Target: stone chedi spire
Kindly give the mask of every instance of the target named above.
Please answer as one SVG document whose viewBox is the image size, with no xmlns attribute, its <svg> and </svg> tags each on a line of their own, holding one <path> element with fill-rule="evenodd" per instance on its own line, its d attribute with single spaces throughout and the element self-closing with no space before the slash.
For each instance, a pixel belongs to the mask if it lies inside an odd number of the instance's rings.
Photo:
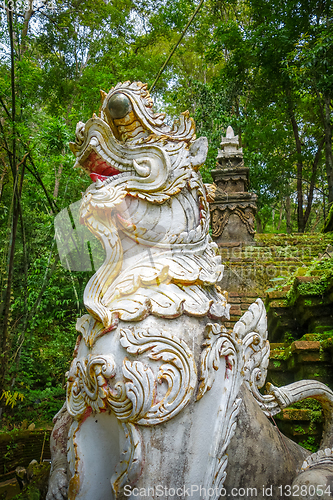
<svg viewBox="0 0 333 500">
<path fill-rule="evenodd" d="M 254 226 L 255 216 L 257 208 L 256 201 L 257 195 L 248 192 L 249 174 L 249 168 L 244 166 L 243 155 L 243 150 L 239 146 L 239 137 L 235 136 L 232 127 L 228 126 L 226 133 L 226 137 L 221 137 L 221 148 L 218 152 L 216 168 L 211 172 L 214 182 L 213 189 L 210 190 L 210 208 L 211 214 L 212 236 L 219 246 L 238 246 L 243 243 L 248 244 L 253 243 L 255 231 Z"/>
</svg>

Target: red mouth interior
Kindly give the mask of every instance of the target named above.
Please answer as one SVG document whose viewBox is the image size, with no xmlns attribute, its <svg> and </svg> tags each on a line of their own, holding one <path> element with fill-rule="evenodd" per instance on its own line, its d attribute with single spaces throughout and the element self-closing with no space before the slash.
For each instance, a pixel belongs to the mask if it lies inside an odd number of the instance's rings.
<svg viewBox="0 0 333 500">
<path fill-rule="evenodd" d="M 98 179 L 103 181 L 108 177 L 116 175 L 120 173 L 120 171 L 111 166 L 106 163 L 104 159 L 103 159 L 94 152 L 91 152 L 87 159 L 84 163 L 84 167 L 90 171 L 90 177 L 94 182 Z"/>
</svg>

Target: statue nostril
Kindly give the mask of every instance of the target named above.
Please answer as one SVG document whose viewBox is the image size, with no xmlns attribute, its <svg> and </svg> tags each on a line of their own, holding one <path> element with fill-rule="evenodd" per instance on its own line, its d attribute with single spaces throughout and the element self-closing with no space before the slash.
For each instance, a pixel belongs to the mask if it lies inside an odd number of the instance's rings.
<svg viewBox="0 0 333 500">
<path fill-rule="evenodd" d="M 110 114 L 113 119 L 119 119 L 123 118 L 130 112 L 132 108 L 131 103 L 128 97 L 125 95 L 121 93 L 116 93 L 110 98 L 108 103 L 108 107 Z"/>
</svg>

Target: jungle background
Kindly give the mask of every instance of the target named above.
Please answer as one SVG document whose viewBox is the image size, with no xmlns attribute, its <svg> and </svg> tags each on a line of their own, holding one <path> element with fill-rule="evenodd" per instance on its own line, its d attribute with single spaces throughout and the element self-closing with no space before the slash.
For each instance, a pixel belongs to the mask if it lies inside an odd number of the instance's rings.
<svg viewBox="0 0 333 500">
<path fill-rule="evenodd" d="M 54 235 L 54 218 L 61 210 L 78 200 L 91 181 L 85 173 L 73 169 L 74 160 L 67 143 L 74 139 L 76 122 L 88 120 L 99 108 L 99 89 L 107 91 L 119 81 L 138 80 L 151 84 L 199 3 L 191 0 L 3 0 L 1 4 L 0 53 L 0 287 L 0 427 L 4 432 L 19 428 L 23 421 L 41 426 L 49 423 L 63 404 L 65 392 L 65 374 L 69 367 L 76 338 L 75 322 L 84 311 L 82 300 L 83 289 L 91 273 L 66 270 L 60 262 Z M 320 233 L 323 229 L 332 230 L 329 213 L 333 200 L 332 115 L 333 77 L 333 3 L 327 0 L 205 0 L 152 92 L 156 109 L 164 110 L 171 120 L 187 108 L 196 122 L 198 136 L 205 135 L 209 141 L 209 155 L 202 172 L 205 182 L 211 182 L 210 170 L 215 166 L 218 146 L 229 124 L 240 137 L 246 165 L 250 167 L 250 190 L 258 195 L 257 233 Z"/>
</svg>

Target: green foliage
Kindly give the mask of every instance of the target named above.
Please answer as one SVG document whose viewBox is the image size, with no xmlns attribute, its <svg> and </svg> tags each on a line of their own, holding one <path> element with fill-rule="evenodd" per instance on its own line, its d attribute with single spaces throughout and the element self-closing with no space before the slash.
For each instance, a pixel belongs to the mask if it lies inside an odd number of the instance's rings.
<svg viewBox="0 0 333 500">
<path fill-rule="evenodd" d="M 279 276 L 268 280 L 271 282 L 275 283 L 275 286 L 273 287 L 268 288 L 265 292 L 265 293 L 272 292 L 278 290 L 283 286 L 285 285 L 288 280 L 288 278 L 284 276 Z"/>
<path fill-rule="evenodd" d="M 6 406 L 10 406 L 12 409 L 18 402 L 19 401 L 23 401 L 25 395 L 17 391 L 4 391 L 3 389 L 3 392 L 0 398 L 0 400 L 4 398 L 5 404 Z"/>
<path fill-rule="evenodd" d="M 318 276 L 318 278 L 313 281 L 305 283 L 300 283 L 297 287 L 297 292 L 301 295 L 323 295 L 328 288 L 331 284 L 333 280 L 333 258 L 328 259 L 324 259 L 320 261 L 314 260 L 307 270 L 304 276 Z"/>
<path fill-rule="evenodd" d="M 331 7 L 315 2 L 302 3 L 302 7 L 294 0 L 279 1 L 249 0 L 241 2 L 230 1 L 214 2 L 202 25 L 210 25 L 205 34 L 205 43 L 200 45 L 201 53 L 195 46 L 197 66 L 202 70 L 198 77 L 194 77 L 193 65 L 186 70 L 186 75 L 180 76 L 165 97 L 178 110 L 176 104 L 193 110 L 199 134 L 206 135 L 209 140 L 209 154 L 203 173 L 205 181 L 212 182 L 208 172 L 214 167 L 221 134 L 225 134 L 227 125 L 231 124 L 241 139 L 246 165 L 250 167 L 250 189 L 258 195 L 258 228 L 262 231 L 267 227 L 269 231 L 303 231 L 306 226 L 319 228 L 326 209 L 322 212 L 322 202 L 327 203 L 327 192 L 331 193 L 329 152 L 324 154 L 322 139 L 324 135 L 331 142 L 331 131 L 329 122 L 322 119 L 326 99 L 331 100 L 333 56 L 331 46 L 332 30 L 330 22 Z M 187 40 L 187 59 L 194 60 L 193 45 Z M 286 214 L 274 224 L 275 214 L 278 210 Z M 302 212 L 302 219 L 296 218 L 296 204 Z M 272 217 L 273 221 L 272 228 L 268 223 Z M 326 108 L 331 117 L 331 109 Z"/>
<path fill-rule="evenodd" d="M 319 447 L 315 436 L 308 436 L 308 438 L 307 439 L 300 442 L 299 444 L 312 453 L 314 453 L 318 450 L 318 446 Z"/>
<path fill-rule="evenodd" d="M 304 428 L 302 426 L 298 425 L 294 427 L 294 430 L 299 434 L 305 434 L 306 432 Z"/>
<path fill-rule="evenodd" d="M 309 434 L 306 439 L 302 440 L 299 444 L 313 453 L 317 451 L 319 447 L 319 435 L 311 435 L 316 432 L 317 427 L 322 423 L 323 419 L 322 407 L 320 403 L 316 399 L 308 398 L 291 405 L 291 408 L 299 409 L 303 409 L 310 410 L 310 424 L 307 431 L 300 425 L 294 428 L 299 434 L 303 434 L 307 433 Z"/>
<path fill-rule="evenodd" d="M 287 331 L 286 333 L 285 331 L 284 338 L 284 342 L 288 344 L 292 344 L 292 343 L 295 339 L 292 333 Z"/>
<path fill-rule="evenodd" d="M 311 398 L 308 398 L 301 401 L 292 404 L 290 408 L 305 409 L 309 409 L 314 411 L 315 412 L 321 411 L 322 407 L 320 403 L 320 402 L 315 399 Z M 316 415 L 317 419 L 318 415 Z"/>
<path fill-rule="evenodd" d="M 290 288 L 285 295 L 284 300 L 286 300 L 289 305 L 293 304 L 300 295 L 305 296 L 323 296 L 331 287 L 333 280 L 333 258 L 324 258 L 321 260 L 314 258 L 309 265 L 305 266 L 305 264 L 300 268 L 296 269 L 294 273 L 288 276 L 280 277 L 280 276 L 271 280 L 276 285 L 266 290 L 266 293 L 278 291 L 281 291 L 289 286 Z M 296 278 L 300 276 L 312 277 L 315 279 L 308 281 L 300 281 Z M 304 301 L 304 306 L 312 306 L 312 299 L 309 298 Z M 292 255 L 289 251 L 287 247 L 284 248 L 286 255 Z"/>
</svg>

